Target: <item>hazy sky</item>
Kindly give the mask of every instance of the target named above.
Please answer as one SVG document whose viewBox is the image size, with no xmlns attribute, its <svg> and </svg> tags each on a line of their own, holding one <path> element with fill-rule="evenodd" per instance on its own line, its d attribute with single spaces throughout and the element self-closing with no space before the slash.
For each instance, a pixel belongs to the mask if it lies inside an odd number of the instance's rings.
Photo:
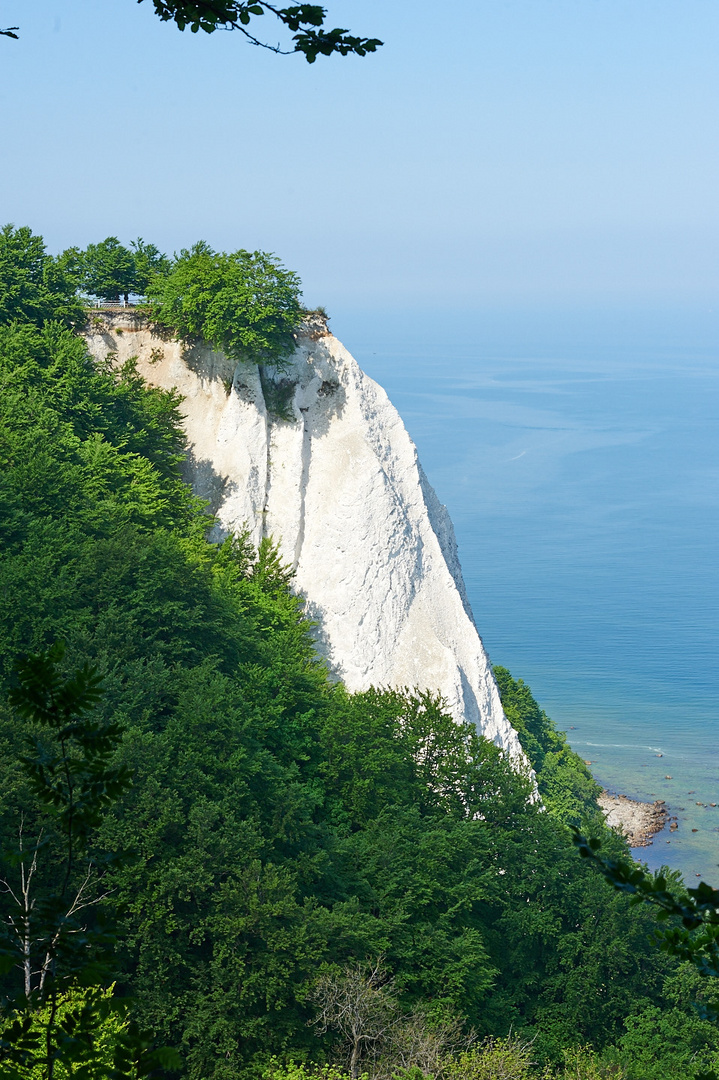
<svg viewBox="0 0 719 1080">
<path fill-rule="evenodd" d="M 1 218 L 43 232 L 51 250 L 117 235 L 126 242 L 139 235 L 172 252 L 202 237 L 217 247 L 271 249 L 302 275 L 307 302 L 375 307 L 638 303 L 712 305 L 717 295 L 719 51 L 718 0 L 458 0 L 453 4 L 412 0 L 327 0 L 332 24 L 386 40 L 383 50 L 364 59 L 321 58 L 311 67 L 300 57 L 279 57 L 248 47 L 237 33 L 183 34 L 155 18 L 149 0 L 139 6 L 132 0 L 0 0 L 0 25 L 20 24 L 21 41 L 0 40 L 4 160 L 0 172 Z"/>
</svg>

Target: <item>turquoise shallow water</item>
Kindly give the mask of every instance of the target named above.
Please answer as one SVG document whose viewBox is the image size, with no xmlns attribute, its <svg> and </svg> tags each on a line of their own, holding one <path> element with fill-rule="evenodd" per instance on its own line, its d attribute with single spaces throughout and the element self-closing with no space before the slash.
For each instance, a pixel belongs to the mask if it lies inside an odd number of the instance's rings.
<svg viewBox="0 0 719 1080">
<path fill-rule="evenodd" d="M 523 677 L 604 786 L 640 799 L 664 799 L 680 821 L 676 834 L 662 834 L 638 854 L 653 867 L 666 863 L 681 870 L 690 885 L 700 876 L 719 883 L 719 806 L 719 749 L 719 576 L 716 553 L 719 524 L 719 320 L 710 312 L 475 313 L 462 315 L 338 313 L 332 325 L 366 370 L 386 388 L 418 446 L 423 465 L 454 521 L 467 586 L 475 617 L 491 659 Z"/>
</svg>

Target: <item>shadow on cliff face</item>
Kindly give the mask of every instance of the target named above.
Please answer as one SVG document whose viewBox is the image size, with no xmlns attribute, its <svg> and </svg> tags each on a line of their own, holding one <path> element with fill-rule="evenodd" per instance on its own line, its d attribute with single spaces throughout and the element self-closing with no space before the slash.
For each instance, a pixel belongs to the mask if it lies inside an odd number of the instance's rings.
<svg viewBox="0 0 719 1080">
<path fill-rule="evenodd" d="M 319 375 L 323 368 L 330 377 L 324 377 L 316 393 L 316 397 L 309 410 L 310 435 L 320 438 L 327 434 L 333 421 L 342 417 L 347 403 L 347 393 L 336 370 L 334 356 L 321 339 L 313 339 L 310 354 L 318 362 L 315 367 L 315 373 Z"/>
<path fill-rule="evenodd" d="M 223 353 L 216 351 L 204 341 L 199 341 L 185 346 L 182 351 L 182 359 L 188 368 L 201 378 L 216 381 L 221 381 L 227 390 L 232 385 L 237 364 Z"/>
<path fill-rule="evenodd" d="M 207 512 L 208 516 L 215 516 L 224 502 L 237 489 L 237 485 L 215 471 L 211 460 L 197 458 L 192 449 L 188 448 L 185 458 L 180 467 L 182 478 L 191 488 L 194 494 L 208 503 Z M 216 541 L 221 540 L 227 535 L 227 531 L 216 525 L 212 530 L 211 540 Z M 219 530 L 222 535 L 215 535 Z"/>
<path fill-rule="evenodd" d="M 311 624 L 311 636 L 314 642 L 318 658 L 325 664 L 330 681 L 335 682 L 343 682 L 344 672 L 341 666 L 332 662 L 332 647 L 325 628 L 324 608 L 316 602 L 311 600 L 302 592 L 304 604 L 304 614 Z"/>
<path fill-rule="evenodd" d="M 104 352 L 103 361 L 111 366 L 116 366 L 118 346 L 117 340 L 114 334 L 107 330 L 100 330 L 97 328 L 91 328 L 92 337 L 101 341 Z"/>
<path fill-rule="evenodd" d="M 338 382 L 323 381 L 317 392 L 316 402 L 310 413 L 311 435 L 319 438 L 326 435 L 333 420 L 341 418 L 346 405 L 347 395 L 344 387 Z"/>
<path fill-rule="evenodd" d="M 332 421 L 342 416 L 346 403 L 347 396 L 344 388 L 339 381 L 323 380 L 312 401 L 296 376 L 288 375 L 280 371 L 273 371 L 260 364 L 259 369 L 261 386 L 268 415 L 273 422 L 280 421 L 293 424 L 303 417 L 309 425 L 309 434 L 313 437 L 321 437 L 326 434 Z M 305 404 L 297 403 L 298 391 L 300 400 Z M 299 411 L 301 417 L 296 416 L 295 408 Z"/>
</svg>

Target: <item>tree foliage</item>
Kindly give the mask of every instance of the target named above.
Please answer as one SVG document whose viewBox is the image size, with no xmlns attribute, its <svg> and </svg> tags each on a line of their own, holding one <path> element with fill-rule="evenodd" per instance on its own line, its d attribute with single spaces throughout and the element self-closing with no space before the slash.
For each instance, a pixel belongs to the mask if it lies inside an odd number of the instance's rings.
<svg viewBox="0 0 719 1080">
<path fill-rule="evenodd" d="M 705 983 L 703 996 L 702 1012 L 716 1020 L 719 1015 L 719 891 L 702 881 L 696 888 L 686 888 L 677 875 L 663 870 L 653 874 L 624 858 L 618 858 L 602 854 L 602 841 L 595 836 L 588 839 L 575 827 L 573 831 L 574 842 L 581 856 L 598 866 L 603 875 L 617 891 L 630 897 L 630 903 L 653 910 L 659 925 L 652 936 L 660 949 L 692 966 Z M 716 1080 L 716 1075 L 707 1073 L 704 1080 Z"/>
<path fill-rule="evenodd" d="M 126 295 L 135 290 L 135 264 L 132 252 L 123 246 L 116 237 L 108 237 L 102 242 L 89 245 L 82 256 L 82 287 L 91 294 L 115 303 L 122 295 Z"/>
<path fill-rule="evenodd" d="M 188 26 L 194 34 L 200 30 L 210 34 L 219 29 L 239 31 L 249 43 L 278 54 L 301 53 L 309 63 L 314 63 L 318 55 L 355 55 L 361 57 L 374 52 L 384 43 L 378 39 L 354 35 L 344 28 L 331 28 L 325 24 L 328 11 L 320 5 L 304 3 L 281 7 L 263 0 L 152 0 L 155 12 L 162 21 L 172 21 L 183 32 Z M 287 49 L 261 39 L 254 32 L 255 20 L 264 15 L 271 15 L 284 31 L 291 33 L 292 48 Z M 0 36 L 18 40 L 18 26 L 0 29 Z"/>
<path fill-rule="evenodd" d="M 277 53 L 300 52 L 310 64 L 320 55 L 329 56 L 333 54 L 363 56 L 375 51 L 383 44 L 379 39 L 359 37 L 341 28 L 330 28 L 325 25 L 327 11 L 321 5 L 302 3 L 283 8 L 262 0 L 152 0 L 155 11 L 163 21 L 174 21 L 181 31 L 189 26 L 192 32 L 200 30 L 210 34 L 219 28 L 238 31 L 251 43 Z M 293 48 L 286 50 L 262 40 L 253 32 L 256 19 L 267 14 L 272 16 L 292 34 Z"/>
<path fill-rule="evenodd" d="M 353 694 L 328 679 L 290 575 L 268 537 L 255 549 L 246 534 L 211 544 L 206 509 L 185 486 L 179 473 L 184 447 L 177 395 L 146 387 L 131 362 L 119 370 L 90 362 L 83 339 L 23 298 L 0 327 L 0 830 L 36 839 L 44 831 L 33 887 L 50 904 L 66 867 L 60 824 L 69 829 L 66 761 L 81 788 L 95 741 L 114 729 L 121 737 L 97 754 L 108 774 L 134 777 L 132 788 L 109 805 L 101 798 L 77 844 L 71 877 L 79 884 L 88 858 L 103 871 L 103 906 L 118 926 L 107 986 L 116 981 L 116 999 L 134 998 L 135 1023 L 181 1051 L 188 1080 L 254 1080 L 273 1062 L 316 1061 L 319 1068 L 341 1051 L 339 1034 L 328 1024 L 323 1035 L 314 1028 L 317 980 L 366 969 L 382 957 L 399 1018 L 393 1029 L 395 1059 L 411 1080 L 424 1076 L 442 1031 L 531 1042 L 533 1069 L 565 1069 L 564 1050 L 592 1045 L 567 1076 L 600 1076 L 612 1052 L 631 1080 L 648 1080 L 625 1064 L 634 1047 L 647 1069 L 657 1009 L 668 1020 L 655 1045 L 682 1027 L 669 989 L 679 963 L 648 944 L 654 920 L 572 846 L 568 821 L 595 826 L 605 849 L 616 860 L 627 859 L 622 839 L 607 830 L 593 807 L 593 784 L 522 682 L 497 672 L 506 707 L 535 765 L 547 810 L 529 799 L 530 779 L 516 772 L 500 748 L 454 721 L 436 694 L 377 690 Z M 204 248 L 192 252 L 168 296 L 187 320 L 175 332 L 204 333 L 205 317 L 216 329 L 220 345 L 256 359 L 282 356 L 297 312 L 297 282 L 272 261 L 220 256 Z M 9 700 L 18 661 L 63 637 L 68 659 L 56 657 L 55 725 L 42 732 Z M 104 695 L 82 716 L 90 726 L 78 741 L 59 690 L 81 670 L 103 678 Z M 238 267 L 258 277 L 227 316 L 221 290 L 194 293 L 187 263 L 195 256 L 211 282 Z M 683 1050 L 711 1064 L 708 1029 L 686 1023 Z M 283 319 L 265 321 L 264 283 L 285 301 Z M 18 874 L 17 852 L 4 852 L 0 877 Z M 66 303 L 64 270 L 47 311 Z M 9 996 L 17 975 L 0 975 L 0 992 Z M 30 1038 L 23 1024 L 5 1040 Z"/>
<path fill-rule="evenodd" d="M 511 1035 L 504 1038 L 488 1038 L 481 1046 L 475 1047 L 461 1054 L 446 1066 L 446 1080 L 532 1080 L 539 1075 L 534 1067 L 537 1063 L 534 1059 L 532 1040 Z"/>
<path fill-rule="evenodd" d="M 537 774 L 539 792 L 549 812 L 563 821 L 574 824 L 591 824 L 601 830 L 603 818 L 598 810 L 596 800 L 601 790 L 583 761 L 570 747 L 565 736 L 535 701 L 528 686 L 521 679 L 515 680 L 505 668 L 496 665 L 494 672 L 506 716 L 519 735 L 520 741 Z"/>
<path fill-rule="evenodd" d="M 146 295 L 152 281 L 159 275 L 168 274 L 172 263 L 159 249 L 156 245 L 150 242 L 145 242 L 142 238 L 138 238 L 130 244 L 133 253 L 134 277 L 132 285 L 132 291 L 142 296 Z"/>
<path fill-rule="evenodd" d="M 111 303 L 117 303 L 122 295 L 126 302 L 130 294 L 144 296 L 155 277 L 168 272 L 171 263 L 154 244 L 145 242 L 142 238 L 132 241 L 129 249 L 121 244 L 117 237 L 111 236 L 98 243 L 90 244 L 84 251 L 76 247 L 67 249 L 58 257 L 57 264 L 80 293 L 91 295 Z"/>
<path fill-rule="evenodd" d="M 154 277 L 148 288 L 152 318 L 182 340 L 190 342 L 203 338 L 235 359 L 279 365 L 294 348 L 293 334 L 304 312 L 299 301 L 300 283 L 297 274 L 284 268 L 275 257 L 266 253 L 241 250 L 230 254 L 216 252 L 203 241 L 188 249 L 183 249 L 167 275 Z"/>
<path fill-rule="evenodd" d="M 46 322 L 56 321 L 68 326 L 80 326 L 84 318 L 81 306 L 75 295 L 75 281 L 65 272 L 61 263 L 47 254 L 42 238 L 25 226 L 16 229 L 9 223 L 0 230 L 0 326 L 14 321 L 41 326 Z"/>
</svg>

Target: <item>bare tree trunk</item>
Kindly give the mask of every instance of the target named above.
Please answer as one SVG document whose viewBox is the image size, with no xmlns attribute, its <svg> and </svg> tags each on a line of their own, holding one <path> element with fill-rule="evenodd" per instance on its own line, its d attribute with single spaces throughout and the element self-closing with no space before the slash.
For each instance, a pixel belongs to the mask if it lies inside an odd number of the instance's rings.
<svg viewBox="0 0 719 1080">
<path fill-rule="evenodd" d="M 356 1080 L 359 1076 L 360 1046 L 360 1039 L 356 1038 L 353 1043 L 350 1060 L 350 1076 L 352 1080 Z"/>
<path fill-rule="evenodd" d="M 29 912 L 25 911 L 24 916 L 22 948 L 23 960 L 24 986 L 25 999 L 29 1002 L 32 990 L 31 977 L 31 947 L 30 924 Z"/>
</svg>

